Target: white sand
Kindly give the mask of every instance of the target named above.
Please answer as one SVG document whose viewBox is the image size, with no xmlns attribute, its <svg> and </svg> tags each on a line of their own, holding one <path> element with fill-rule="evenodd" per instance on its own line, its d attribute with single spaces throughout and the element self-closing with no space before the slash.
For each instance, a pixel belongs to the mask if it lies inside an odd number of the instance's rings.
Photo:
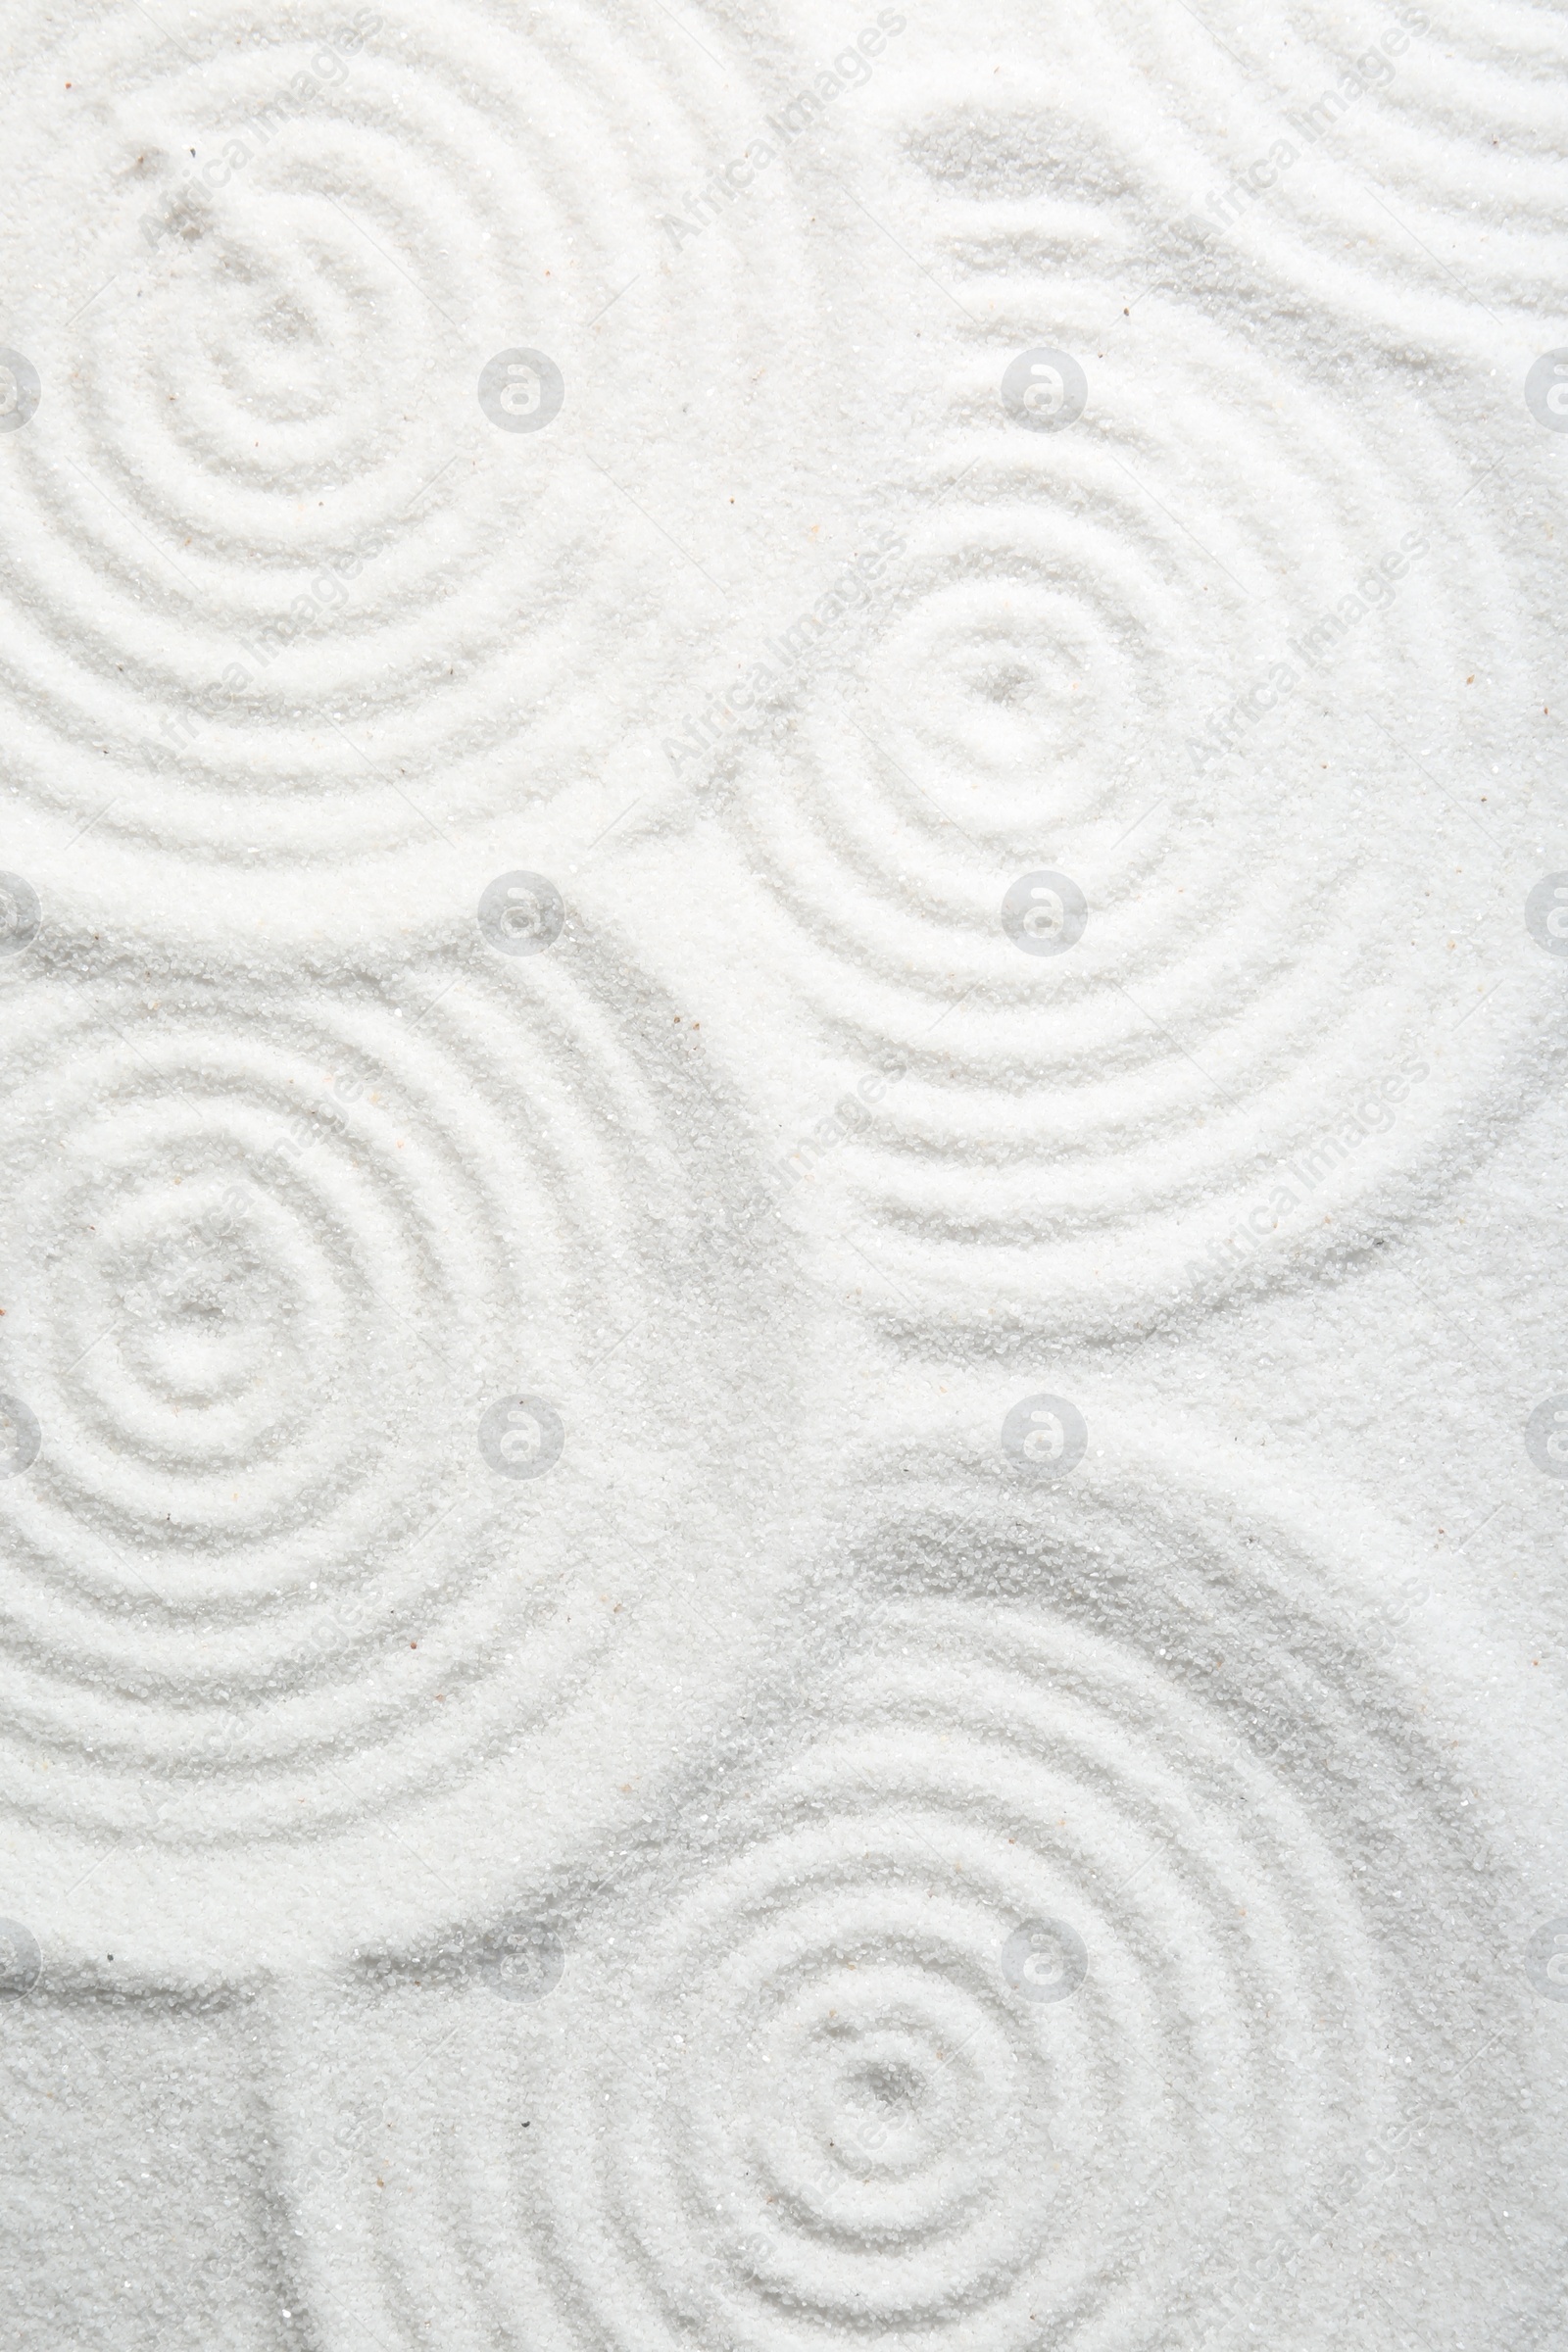
<svg viewBox="0 0 1568 2352">
<path fill-rule="evenodd" d="M 1562 1556 L 1568 1395 L 1558 1258 L 1568 834 L 1557 703 L 1568 399 L 1562 15 L 1522 5 L 973 8 L 167 8 L 8 14 L 0 211 L 1 776 L 0 2002 L 6 2352 L 1414 2352 L 1561 2346 L 1568 2035 Z"/>
</svg>

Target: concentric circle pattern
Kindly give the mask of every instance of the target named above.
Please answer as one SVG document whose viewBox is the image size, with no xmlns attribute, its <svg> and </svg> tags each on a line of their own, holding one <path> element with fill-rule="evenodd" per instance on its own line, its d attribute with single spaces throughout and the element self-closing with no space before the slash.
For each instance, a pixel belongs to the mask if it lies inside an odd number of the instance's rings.
<svg viewBox="0 0 1568 2352">
<path fill-rule="evenodd" d="M 10 15 L 0 146 L 0 2018 L 12 2084 L 3 2352 L 1563 2352 L 1557 2211 L 1568 2110 L 1568 1825 L 1558 1781 L 1568 1367 L 1546 1233 L 1568 1058 L 1568 793 L 1559 671 L 1568 376 L 1560 158 L 1568 18 L 1541 0 L 1118 0 L 992 10 L 734 0 L 103 0 Z"/>
<path fill-rule="evenodd" d="M 1555 96 L 1568 56 L 1561 11 L 1525 0 L 1428 8 L 1413 0 L 1383 0 L 1350 14 L 1331 0 L 1265 0 L 1229 23 L 1139 0 L 1130 8 L 1090 10 L 1053 29 L 1053 62 L 957 43 L 941 81 L 913 77 L 896 132 L 934 199 L 933 233 L 949 267 L 974 267 L 992 281 L 1058 277 L 1063 262 L 1093 264 L 1121 311 L 1157 285 L 1184 295 L 1196 309 L 1241 312 L 1258 288 L 1288 316 L 1301 298 L 1408 359 L 1427 337 L 1501 352 L 1533 318 L 1548 324 L 1562 316 L 1555 181 L 1560 141 Z"/>
<path fill-rule="evenodd" d="M 1435 318 L 1463 328 L 1488 295 L 1498 308 L 1549 306 L 1560 285 L 1554 180 L 1560 137 L 1552 94 L 1568 61 L 1561 12 L 1513 0 L 1445 11 L 1390 0 L 1350 16 L 1332 0 L 1277 0 L 1250 14 L 1242 41 L 1148 6 L 1104 23 L 1109 38 L 1156 59 L 1169 150 L 1186 166 L 1202 159 L 1202 183 L 1170 179 L 1206 237 L 1241 237 L 1273 267 L 1348 305 L 1358 320 Z"/>
<path fill-rule="evenodd" d="M 38 415 L 5 446 L 7 770 L 12 790 L 135 845 L 240 863 L 394 846 L 591 775 L 655 675 L 665 629 L 710 624 L 723 593 L 703 564 L 708 467 L 771 451 L 771 426 L 747 396 L 752 355 L 764 331 L 789 333 L 809 277 L 776 189 L 744 265 L 728 233 L 676 242 L 662 224 L 746 142 L 744 86 L 663 14 L 585 2 L 527 16 L 473 0 L 431 14 L 391 5 L 350 17 L 314 5 L 264 31 L 223 5 L 184 11 L 177 30 L 125 4 L 23 57 L 11 94 L 10 170 L 29 202 L 5 227 L 7 283 L 32 285 L 56 222 L 66 275 L 30 301 L 24 333 L 45 388 Z M 485 368 L 521 351 L 549 370 L 540 430 L 499 429 L 478 396 Z M 614 629 L 618 693 L 610 693 L 596 648 Z M 650 449 L 668 462 L 657 495 L 645 479 Z"/>
<path fill-rule="evenodd" d="M 151 1832 L 161 1849 L 224 1848 L 240 1859 L 454 1798 L 528 1732 L 534 1742 L 588 1690 L 643 1676 L 665 1642 L 703 1642 L 669 1603 L 671 1577 L 701 1576 L 744 1525 L 710 1449 L 734 1444 L 760 1371 L 757 1272 L 735 1252 L 726 1204 L 740 1176 L 725 1123 L 689 1036 L 611 953 L 571 930 L 547 954 L 519 962 L 495 957 L 472 939 L 384 973 L 124 970 L 68 951 L 11 999 L 2 1213 L 8 1265 L 3 1382 L 36 1416 L 36 1458 L 0 1488 L 6 1545 L 0 1805 L 16 1836 Z M 520 1397 L 535 1417 L 496 1432 Z"/>
<path fill-rule="evenodd" d="M 826 1225 L 854 1206 L 857 1250 L 878 1265 L 877 1303 L 906 1326 L 1016 1323 L 1039 1298 L 1082 1329 L 1340 1252 L 1366 1222 L 1408 1209 L 1434 1147 L 1547 1036 L 1548 1005 L 1519 995 L 1453 1039 L 1520 929 L 1492 799 L 1515 787 L 1489 714 L 1452 714 L 1465 678 L 1517 681 L 1507 570 L 1452 448 L 1424 409 L 1342 398 L 1326 347 L 1316 381 L 1280 371 L 1263 347 L 1152 302 L 1100 350 L 1085 417 L 1054 435 L 1007 428 L 1000 355 L 965 358 L 952 466 L 914 504 L 904 553 L 875 612 L 846 623 L 732 807 L 742 846 L 788 912 L 780 946 L 840 1067 L 894 1077 L 820 1170 L 809 1148 L 789 1165 L 797 1201 L 827 1195 Z M 1040 341 L 1020 296 L 1012 349 Z M 1087 309 L 1070 343 L 1094 355 Z"/>
<path fill-rule="evenodd" d="M 680 2345 L 786 2352 L 832 2344 L 1134 2347 L 1208 2341 L 1220 2324 L 1289 2323 L 1339 2264 L 1330 2303 L 1352 2307 L 1368 2281 L 1343 2278 L 1346 2241 L 1372 2234 L 1418 2118 L 1422 2197 L 1449 2214 L 1471 2192 L 1470 2131 L 1514 2096 L 1506 2069 L 1472 2082 L 1462 2111 L 1442 2080 L 1488 2040 L 1489 1923 L 1477 1879 L 1484 1852 L 1393 1675 L 1371 1665 L 1312 1561 L 1275 1530 L 1167 1509 L 1155 1481 L 1115 1494 L 1088 1483 L 1046 1518 L 991 1475 L 923 1476 L 911 1463 L 862 1480 L 844 1520 L 858 1613 L 825 1642 L 808 1719 L 733 1760 L 726 1788 L 684 1808 L 678 1843 L 580 1918 L 561 1986 L 514 2035 L 477 1993 L 409 2149 L 378 2130 L 365 2151 L 381 2193 L 360 2198 L 352 2179 L 315 2227 L 352 2226 L 367 2250 L 355 2307 L 399 2345 L 445 2326 L 475 2352 L 528 2335 L 549 2349 Z M 1447 1966 L 1441 2021 L 1414 2008 L 1433 1919 L 1443 1919 Z"/>
</svg>

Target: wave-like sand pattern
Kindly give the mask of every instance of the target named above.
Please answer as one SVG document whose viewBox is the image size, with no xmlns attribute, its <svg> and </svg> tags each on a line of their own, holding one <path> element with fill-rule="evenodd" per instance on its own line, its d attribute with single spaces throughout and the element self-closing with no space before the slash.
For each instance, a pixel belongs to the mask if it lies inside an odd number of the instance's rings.
<svg viewBox="0 0 1568 2352">
<path fill-rule="evenodd" d="M 628 1706 L 662 1644 L 709 1642 L 701 1618 L 683 1625 L 678 1592 L 729 1542 L 709 1524 L 723 1484 L 708 1450 L 733 1439 L 764 1366 L 761 1273 L 736 1243 L 746 1171 L 713 1148 L 726 1129 L 693 1034 L 606 949 L 573 927 L 544 954 L 498 956 L 474 928 L 471 944 L 374 976 L 133 969 L 67 947 L 10 1001 L 18 1044 L 7 1085 L 6 1233 L 14 1262 L 32 1270 L 9 1295 L 3 1382 L 37 1423 L 36 1459 L 0 1488 L 6 1527 L 4 1808 L 39 1836 L 152 1830 L 162 1850 L 223 1848 L 238 1868 L 262 1846 L 310 1844 L 448 1798 L 604 1682 Z"/>
<path fill-rule="evenodd" d="M 698 2344 L 797 2352 L 828 2342 L 1131 2345 L 1200 2342 L 1267 2309 L 1284 2327 L 1388 2193 L 1418 2132 L 1424 2194 L 1452 2213 L 1474 2192 L 1473 2134 L 1515 2096 L 1506 2070 L 1469 2078 L 1462 2103 L 1445 2078 L 1488 2043 L 1492 1923 L 1477 1874 L 1489 1866 L 1462 1796 L 1418 1730 L 1377 1630 L 1329 1593 L 1321 1567 L 1283 1531 L 1219 1510 L 1182 1518 L 1146 1486 L 1086 1491 L 1052 1520 L 994 1479 L 909 1467 L 863 1480 L 844 1537 L 860 1625 L 828 1643 L 810 1713 L 729 1759 L 726 1788 L 684 1803 L 676 1841 L 579 1917 L 559 1987 L 522 2012 L 471 1992 L 460 2036 L 411 2009 L 392 2041 L 443 2040 L 442 2083 L 393 2130 L 365 2117 L 309 2231 L 361 2251 L 332 2297 L 402 2346 L 439 2329 L 474 2352 L 528 2334 L 546 2347 Z M 1399 2062 L 1428 1930 L 1444 1918 L 1450 1998 L 1414 2082 Z M 1349 2309 L 1367 2284 L 1339 2278 L 1330 2294 Z"/>
<path fill-rule="evenodd" d="M 1269 0 L 1237 23 L 1206 13 L 1147 6 L 1089 12 L 1061 29 L 1054 67 L 962 43 L 940 77 L 912 76 L 888 125 L 938 198 L 937 236 L 956 265 L 1038 281 L 1069 259 L 1091 259 L 1124 304 L 1160 285 L 1210 311 L 1305 300 L 1345 320 L 1357 336 L 1410 358 L 1430 337 L 1498 354 L 1532 318 L 1559 318 L 1561 275 L 1555 186 L 1563 139 L 1554 91 L 1566 62 L 1561 12 L 1529 4 L 1434 9 L 1389 0 L 1349 17 L 1325 0 Z"/>
<path fill-rule="evenodd" d="M 1459 326 L 1489 302 L 1499 310 L 1551 311 L 1561 287 L 1554 184 L 1561 158 L 1561 120 L 1551 92 L 1568 65 L 1568 43 L 1560 11 L 1528 5 L 1472 6 L 1456 12 L 1387 0 L 1350 20 L 1330 0 L 1281 0 L 1252 14 L 1240 44 L 1220 26 L 1141 10 L 1115 26 L 1152 64 L 1167 126 L 1173 119 L 1205 168 L 1195 216 L 1255 242 L 1266 263 L 1350 302 L 1357 319 L 1430 318 Z"/>
<path fill-rule="evenodd" d="M 1472 475 L 1428 414 L 1341 397 L 1332 381 L 1285 377 L 1263 339 L 1239 338 L 1147 305 L 1130 350 L 1090 356 L 1089 408 L 1070 427 L 1042 433 L 1004 411 L 999 358 L 971 360 L 957 405 L 959 479 L 916 509 L 896 578 L 732 805 L 745 848 L 788 909 L 795 981 L 846 1067 L 892 1073 L 817 1175 L 809 1148 L 792 1163 L 799 1200 L 816 1182 L 858 1209 L 858 1242 L 881 1271 L 880 1305 L 906 1329 L 1028 1326 L 1032 1298 L 1083 1330 L 1336 1258 L 1408 1212 L 1455 1131 L 1549 1044 L 1553 999 L 1522 989 L 1456 1039 L 1485 982 L 1471 941 L 1525 967 L 1524 875 L 1498 834 L 1513 786 L 1486 790 L 1489 711 L 1468 731 L 1446 715 L 1468 672 L 1507 681 L 1518 671 L 1503 555 L 1466 492 Z M 1009 892 L 1037 874 L 1062 877 L 1081 918 L 1028 938 L 1008 918 Z M 1021 308 L 984 340 L 1027 351 L 1047 338 Z"/>
<path fill-rule="evenodd" d="M 387 848 L 547 794 L 596 769 L 649 690 L 672 629 L 709 625 L 724 606 L 689 510 L 710 463 L 771 451 L 774 433 L 748 391 L 748 356 L 796 318 L 808 278 L 787 195 L 761 203 L 745 265 L 727 237 L 673 239 L 662 224 L 760 131 L 762 105 L 666 17 L 577 4 L 518 25 L 509 12 L 463 5 L 439 17 L 322 12 L 282 38 L 237 42 L 227 10 L 191 13 L 166 41 L 140 10 L 110 11 L 66 48 L 103 177 L 63 288 L 15 322 L 44 385 L 36 416 L 6 450 L 7 640 L 0 682 L 12 710 L 9 774 L 36 802 L 138 846 L 236 863 Z M 32 193 L 24 234 L 78 204 L 39 101 L 12 153 Z M 481 370 L 519 350 L 545 363 L 482 408 Z M 18 118 L 63 69 L 52 42 L 12 91 Z M 613 693 L 597 649 L 609 631 L 619 649 Z M 658 497 L 644 481 L 651 450 L 666 466 Z M 564 379 L 560 414 L 533 388 Z"/>
<path fill-rule="evenodd" d="M 15 19 L 0 111 L 0 2043 L 7 2053 L 5 2352 L 1558 2352 L 1568 1958 L 1551 1512 L 1568 1489 L 1568 1393 L 1546 1258 L 1568 915 L 1555 645 L 1568 368 L 1556 219 L 1563 17 L 1520 0 L 1100 0 L 1066 13 L 766 9 L 758 0 L 105 5 Z"/>
</svg>

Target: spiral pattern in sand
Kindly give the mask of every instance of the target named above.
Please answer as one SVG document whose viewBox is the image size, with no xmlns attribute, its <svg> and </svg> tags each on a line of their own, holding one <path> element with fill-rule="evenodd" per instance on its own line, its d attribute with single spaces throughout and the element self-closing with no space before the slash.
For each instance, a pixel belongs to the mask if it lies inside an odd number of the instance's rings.
<svg viewBox="0 0 1568 2352">
<path fill-rule="evenodd" d="M 0 1798 L 18 1840 L 146 1829 L 163 1850 L 222 1848 L 245 1871 L 265 1844 L 302 1841 L 301 1864 L 316 1881 L 322 1838 L 461 1796 L 477 1774 L 604 1682 L 637 1721 L 637 1688 L 667 1642 L 689 1654 L 707 1639 L 671 1595 L 739 1537 L 743 1518 L 710 1450 L 736 1444 L 758 1370 L 758 1281 L 727 1215 L 741 1170 L 693 1036 L 605 949 L 570 931 L 543 956 L 500 959 L 473 938 L 387 973 L 88 969 L 68 948 L 9 999 L 16 1047 L 6 1088 L 4 1375 L 41 1432 L 35 1461 L 0 1486 L 7 1544 Z"/>
<path fill-rule="evenodd" d="M 1136 2347 L 1210 2341 L 1213 2329 L 1315 2289 L 1321 2243 L 1337 2221 L 1375 2213 L 1419 2110 L 1423 2195 L 1446 2206 L 1467 2193 L 1471 2123 L 1440 2089 L 1443 2073 L 1485 2041 L 1489 1918 L 1474 1879 L 1480 1848 L 1395 1679 L 1354 1653 L 1352 1626 L 1307 1598 L 1321 1572 L 1277 1530 L 1169 1512 L 1154 1483 L 1114 1494 L 1082 1484 L 1047 1516 L 992 1479 L 923 1477 L 862 1480 L 863 1518 L 845 1506 L 862 1631 L 828 1643 L 809 1717 L 733 1760 L 728 1788 L 682 1811 L 683 1865 L 658 1889 L 635 1870 L 578 1925 L 563 1985 L 522 2020 L 480 1993 L 458 2042 L 432 2012 L 418 2037 L 442 2040 L 442 2077 L 393 2132 L 371 2129 L 359 2166 L 384 2192 L 363 2198 L 350 2179 L 315 2226 L 333 2231 L 351 2214 L 366 2269 L 333 2268 L 333 2294 L 400 2345 L 441 2327 L 473 2352 L 509 2343 L 522 2325 L 549 2351 L 681 2344 L 788 2352 L 828 2344 Z M 1438 1915 L 1451 1965 L 1445 2016 L 1415 2035 L 1426 2072 L 1411 2081 L 1408 1989 Z M 1505 2103 L 1510 2084 L 1479 2079 L 1465 2095 Z"/>
<path fill-rule="evenodd" d="M 760 129 L 762 103 L 668 18 L 586 0 L 528 18 L 469 0 L 440 13 L 292 11 L 288 33 L 265 38 L 220 6 L 184 14 L 177 38 L 127 5 L 23 60 L 12 166 L 30 202 L 11 233 L 11 281 L 29 282 L 53 220 L 71 220 L 66 279 L 14 321 L 44 385 L 37 416 L 5 443 L 7 766 L 30 800 L 144 847 L 237 862 L 392 847 L 594 774 L 662 665 L 665 631 L 714 625 L 724 590 L 703 551 L 719 508 L 710 467 L 770 449 L 771 426 L 747 398 L 749 354 L 793 321 L 807 284 L 785 185 L 759 204 L 745 262 L 725 233 L 676 243 L 662 223 Z M 564 406 L 545 430 L 501 429 L 480 403 L 481 371 L 516 349 L 539 351 L 564 381 Z M 51 135 L 63 77 L 89 120 L 64 144 Z M 103 180 L 84 208 L 79 174 L 95 147 Z M 670 462 L 659 496 L 643 478 L 654 447 Z M 597 650 L 612 629 L 619 659 L 612 692 Z"/>
<path fill-rule="evenodd" d="M 1281 309 L 1304 299 L 1409 363 L 1438 343 L 1499 355 L 1535 319 L 1560 317 L 1556 91 L 1566 61 L 1561 12 L 1505 0 L 1434 10 L 1384 0 L 1349 17 L 1326 0 L 1269 0 L 1233 24 L 1141 1 L 1129 10 L 1091 12 L 1052 27 L 1053 63 L 957 44 L 940 80 L 914 74 L 885 114 L 890 147 L 927 181 L 929 246 L 939 276 L 973 273 L 967 301 L 979 311 L 989 291 L 1031 283 L 1050 303 L 1065 270 L 1093 267 L 1107 292 L 1106 325 L 1159 286 L 1195 311 L 1242 311 L 1260 288 Z"/>
<path fill-rule="evenodd" d="M 1161 156 L 1167 201 L 1210 242 L 1236 242 L 1364 323 L 1494 337 L 1509 313 L 1555 307 L 1560 287 L 1554 180 L 1559 140 L 1554 94 L 1568 61 L 1562 14 L 1546 7 L 1489 0 L 1453 12 L 1384 0 L 1350 19 L 1330 0 L 1273 0 L 1250 16 L 1242 37 L 1146 7 L 1106 25 L 1109 40 L 1135 46 L 1153 75 L 1162 137 L 1148 150 Z M 1185 270 L 1197 257 L 1176 243 Z"/>
<path fill-rule="evenodd" d="M 1152 304 L 1093 368 L 1090 410 L 1068 431 L 1034 433 L 1004 410 L 995 332 L 962 361 L 954 467 L 905 526 L 908 545 L 838 636 L 731 805 L 744 846 L 788 913 L 777 944 L 846 1078 L 893 1076 L 780 1163 L 798 1203 L 823 1194 L 825 1229 L 855 1213 L 855 1282 L 876 1261 L 875 1302 L 905 1328 L 1027 1325 L 1031 1297 L 1084 1330 L 1335 1255 L 1412 1205 L 1434 1149 L 1468 1110 L 1548 1038 L 1553 1008 L 1541 992 L 1510 998 L 1452 1042 L 1500 957 L 1524 961 L 1516 886 L 1490 803 L 1489 718 L 1444 718 L 1468 671 L 1514 679 L 1505 566 L 1455 455 L 1427 413 L 1359 418 L 1333 388 L 1331 356 L 1309 386 L 1276 374 L 1264 350 Z M 1082 919 L 1042 956 L 1009 917 L 1010 891 L 1040 872 L 1063 877 Z M 1013 347 L 1047 339 L 1019 301 Z"/>
</svg>

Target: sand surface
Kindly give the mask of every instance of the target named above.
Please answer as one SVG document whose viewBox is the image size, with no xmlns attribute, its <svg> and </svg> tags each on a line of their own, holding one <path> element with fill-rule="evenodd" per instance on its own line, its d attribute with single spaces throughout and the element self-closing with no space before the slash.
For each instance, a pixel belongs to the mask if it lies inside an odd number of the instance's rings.
<svg viewBox="0 0 1568 2352">
<path fill-rule="evenodd" d="M 1561 2352 L 1568 2122 L 1568 1792 L 1562 1572 L 1568 1411 L 1560 1250 L 1568 927 L 1561 567 L 1568 529 L 1568 19 L 1523 0 L 863 6 L 847 1 L 18 8 L 0 101 L 0 2300 L 14 2352 Z"/>
</svg>

